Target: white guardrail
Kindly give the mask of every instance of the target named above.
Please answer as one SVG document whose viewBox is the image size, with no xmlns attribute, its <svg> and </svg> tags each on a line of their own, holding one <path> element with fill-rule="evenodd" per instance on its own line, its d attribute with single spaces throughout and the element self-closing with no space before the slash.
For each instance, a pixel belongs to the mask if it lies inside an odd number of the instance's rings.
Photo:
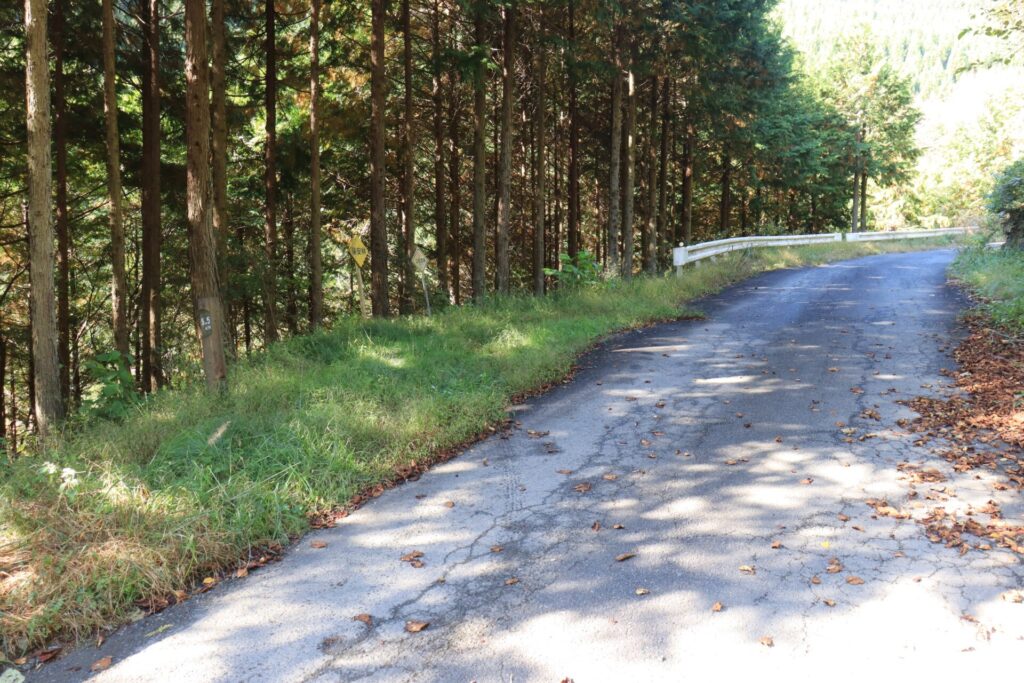
<svg viewBox="0 0 1024 683">
<path fill-rule="evenodd" d="M 731 238 L 685 246 L 681 246 L 673 248 L 673 265 L 677 267 L 737 250 L 764 247 L 793 246 L 846 241 L 866 242 L 879 240 L 912 239 L 964 234 L 971 228 L 961 227 L 936 229 L 877 232 L 842 232 L 806 235 L 755 236 Z"/>
</svg>

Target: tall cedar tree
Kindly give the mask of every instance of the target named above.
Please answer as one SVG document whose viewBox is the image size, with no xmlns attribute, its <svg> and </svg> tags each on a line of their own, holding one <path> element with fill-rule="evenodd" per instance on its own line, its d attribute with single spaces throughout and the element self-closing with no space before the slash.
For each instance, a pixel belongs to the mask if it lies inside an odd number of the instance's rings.
<svg viewBox="0 0 1024 683">
<path fill-rule="evenodd" d="M 263 285 L 264 321 L 264 336 L 266 344 L 278 339 L 276 307 L 278 269 L 276 264 L 277 254 L 277 172 L 276 168 L 277 140 L 277 72 L 276 13 L 274 0 L 265 0 L 265 102 L 264 195 L 265 207 Z"/>
<path fill-rule="evenodd" d="M 310 188 L 310 202 L 309 253 L 310 257 L 309 318 L 310 327 L 315 330 L 323 323 L 323 276 L 321 234 L 321 214 L 319 111 L 320 88 L 319 67 L 319 50 L 320 0 L 312 0 L 310 34 Z"/>
<path fill-rule="evenodd" d="M 412 259 L 415 248 L 415 178 L 414 159 L 415 149 L 413 135 L 414 115 L 413 88 L 413 63 L 410 0 L 401 0 L 401 27 L 403 39 L 403 106 L 401 144 L 402 171 L 401 176 L 402 216 L 403 221 L 399 241 L 403 248 L 400 256 L 402 293 L 399 299 L 404 313 L 412 312 L 412 297 L 414 289 L 414 279 Z"/>
<path fill-rule="evenodd" d="M 504 9 L 504 16 L 502 42 L 502 91 L 500 125 L 500 148 L 498 164 L 498 207 L 496 245 L 496 288 L 499 294 L 509 293 L 510 271 L 509 245 L 511 216 L 512 130 L 514 59 L 516 39 L 515 32 L 516 6 L 510 2 Z"/>
<path fill-rule="evenodd" d="M 104 106 L 106 130 L 107 176 L 111 253 L 112 281 L 111 295 L 113 336 L 115 347 L 125 360 L 129 357 L 129 349 L 127 310 L 127 276 L 125 270 L 125 238 L 123 221 L 120 146 L 116 84 L 116 71 L 115 38 L 116 28 L 113 10 L 113 0 L 102 0 L 102 10 Z"/>
<path fill-rule="evenodd" d="M 30 296 L 32 372 L 33 406 L 38 433 L 46 435 L 64 418 L 64 404 L 61 398 L 54 285 L 54 235 L 50 205 L 51 197 L 51 127 L 49 71 L 47 41 L 47 13 L 45 0 L 25 0 L 26 62 L 25 82 L 28 168 L 28 194 L 27 217 L 29 243 L 31 292 Z"/>
<path fill-rule="evenodd" d="M 473 5 L 475 48 L 473 72 L 473 219 L 472 228 L 473 246 L 471 275 L 473 300 L 478 303 L 482 301 L 486 295 L 486 185 L 485 121 L 486 117 L 486 55 L 488 51 L 486 11 L 488 3 L 476 0 Z"/>
<path fill-rule="evenodd" d="M 196 316 L 196 330 L 199 340 L 207 388 L 212 391 L 225 391 L 227 387 L 227 373 L 224 344 L 225 337 L 223 311 L 217 275 L 216 244 L 213 229 L 211 200 L 209 68 L 208 64 L 206 11 L 204 0 L 185 0 L 186 143 L 186 205 L 190 239 L 190 268 Z"/>
<path fill-rule="evenodd" d="M 534 141 L 536 160 L 533 230 L 533 288 L 535 296 L 542 296 L 545 292 L 544 258 L 545 250 L 545 209 L 546 187 L 545 182 L 547 170 L 546 159 L 546 71 L 547 67 L 544 31 L 544 14 L 541 9 L 538 24 L 534 73 L 535 103 L 534 109 L 535 121 L 534 127 L 535 137 Z"/>
<path fill-rule="evenodd" d="M 70 336 L 70 254 L 71 246 L 68 207 L 67 143 L 68 133 L 65 87 L 64 47 L 65 41 L 65 0 L 54 0 L 52 17 L 53 69 L 54 150 L 56 169 L 55 203 L 57 239 L 57 261 L 58 265 L 56 281 L 57 291 L 58 354 L 60 365 L 60 377 L 61 393 L 66 409 L 70 408 L 70 373 L 71 367 Z"/>
<path fill-rule="evenodd" d="M 142 240 L 141 312 L 142 386 L 145 391 L 155 391 L 162 385 L 161 356 L 161 188 L 160 55 L 160 0 L 144 0 L 145 4 L 143 33 L 142 152 L 141 196 Z"/>
<path fill-rule="evenodd" d="M 370 246 L 372 311 L 375 316 L 388 317 L 390 313 L 388 278 L 388 246 L 384 202 L 384 168 L 385 158 L 384 137 L 385 93 L 386 88 L 384 63 L 385 53 L 384 47 L 387 0 L 371 0 L 371 109 L 370 132 Z"/>
</svg>

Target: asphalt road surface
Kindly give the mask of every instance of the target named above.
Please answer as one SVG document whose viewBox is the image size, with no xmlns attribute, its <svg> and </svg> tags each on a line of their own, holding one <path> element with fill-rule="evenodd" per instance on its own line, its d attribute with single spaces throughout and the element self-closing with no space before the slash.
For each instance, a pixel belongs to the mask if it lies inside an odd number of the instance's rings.
<svg viewBox="0 0 1024 683">
<path fill-rule="evenodd" d="M 1024 606 L 1005 598 L 1024 585 L 1024 565 L 1008 550 L 960 553 L 930 541 L 915 521 L 876 516 L 864 501 L 873 497 L 906 504 L 907 487 L 895 465 L 936 459 L 894 424 L 911 413 L 896 401 L 942 390 L 963 302 L 945 281 L 952 250 L 875 256 L 821 267 L 768 273 L 699 303 L 708 317 L 619 335 L 585 358 L 574 381 L 514 409 L 518 428 L 480 443 L 419 480 L 389 491 L 330 529 L 307 535 L 281 561 L 124 629 L 98 648 L 86 646 L 36 673 L 30 681 L 86 679 L 91 663 L 108 654 L 113 662 L 98 681 L 661 681 L 762 679 L 885 680 L 902 671 L 947 681 L 960 671 L 1020 680 L 1024 655 Z M 978 505 L 995 498 L 1007 516 L 1021 515 L 1020 492 L 993 492 L 994 472 L 957 482 L 957 499 Z M 420 633 L 406 632 L 407 622 L 429 622 Z M 422 568 L 401 559 L 418 550 Z"/>
</svg>

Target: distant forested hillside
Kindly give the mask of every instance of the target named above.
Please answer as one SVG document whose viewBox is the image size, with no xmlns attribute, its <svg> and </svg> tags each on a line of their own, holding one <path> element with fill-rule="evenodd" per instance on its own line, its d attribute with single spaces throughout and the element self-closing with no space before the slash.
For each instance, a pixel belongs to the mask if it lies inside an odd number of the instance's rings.
<svg viewBox="0 0 1024 683">
<path fill-rule="evenodd" d="M 781 0 L 778 11 L 782 19 L 785 33 L 805 56 L 808 65 L 813 69 L 829 62 L 836 40 L 852 32 L 870 32 L 880 52 L 892 66 L 912 79 L 915 93 L 924 98 L 952 90 L 957 80 L 957 72 L 973 62 L 984 58 L 994 50 L 990 42 L 973 39 L 957 39 L 962 30 L 969 25 L 979 3 L 962 0 Z"/>
<path fill-rule="evenodd" d="M 811 75 L 822 73 L 835 59 L 837 45 L 852 35 L 869 35 L 877 50 L 892 67 L 911 80 L 917 104 L 923 115 L 917 130 L 917 143 L 922 151 L 912 185 L 892 192 L 878 191 L 875 204 L 878 222 L 897 221 L 896 215 L 914 215 L 919 223 L 940 224 L 964 221 L 980 215 L 993 173 L 1024 152 L 1024 66 L 991 63 L 1006 50 L 1006 44 L 973 31 L 961 36 L 965 29 L 983 24 L 982 11 L 989 3 L 970 0 L 781 0 L 776 13 L 785 34 L 803 56 L 804 67 Z"/>
</svg>

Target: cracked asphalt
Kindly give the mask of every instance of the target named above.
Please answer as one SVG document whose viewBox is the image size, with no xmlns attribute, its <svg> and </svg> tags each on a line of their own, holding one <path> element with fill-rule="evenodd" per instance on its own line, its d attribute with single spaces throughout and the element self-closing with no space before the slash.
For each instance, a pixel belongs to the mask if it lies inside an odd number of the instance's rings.
<svg viewBox="0 0 1024 683">
<path fill-rule="evenodd" d="M 874 256 L 815 268 L 779 271 L 757 277 L 699 303 L 707 319 L 669 323 L 616 336 L 584 358 L 574 380 L 511 410 L 517 427 L 469 448 L 459 457 L 377 498 L 330 529 L 311 533 L 276 563 L 122 630 L 98 648 L 86 646 L 35 673 L 29 680 L 60 681 L 89 677 L 89 664 L 109 654 L 114 664 L 95 678 L 101 681 L 676 681 L 718 675 L 850 680 L 902 671 L 949 681 L 955 672 L 1019 674 L 1024 656 L 1024 605 L 1005 598 L 1024 586 L 1021 558 L 1002 548 L 965 553 L 929 541 L 915 520 L 880 517 L 864 501 L 871 497 L 911 505 L 897 463 L 947 466 L 895 425 L 913 414 L 896 401 L 949 390 L 941 369 L 952 368 L 961 298 L 944 281 L 952 250 Z M 998 501 L 1006 518 L 1021 519 L 1020 491 L 993 491 L 998 472 L 982 471 L 931 487 L 962 502 Z M 423 552 L 421 569 L 399 559 L 411 551 Z M 420 633 L 405 632 L 406 621 L 430 622 Z M 372 626 L 352 618 L 372 614 Z M 843 568 L 828 572 L 832 557 Z"/>
</svg>

